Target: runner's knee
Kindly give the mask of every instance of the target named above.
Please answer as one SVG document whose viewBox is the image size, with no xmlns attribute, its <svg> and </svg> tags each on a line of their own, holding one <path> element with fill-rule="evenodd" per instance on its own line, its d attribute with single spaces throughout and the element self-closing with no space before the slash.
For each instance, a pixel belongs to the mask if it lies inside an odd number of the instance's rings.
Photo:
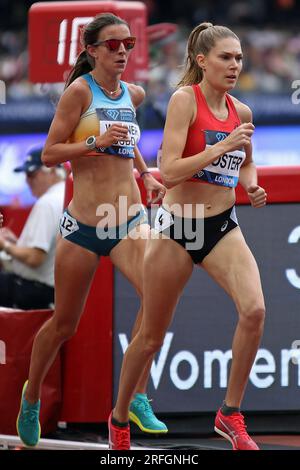
<svg viewBox="0 0 300 470">
<path fill-rule="evenodd" d="M 264 305 L 258 304 L 254 304 L 250 307 L 249 307 L 243 311 L 240 315 L 240 320 L 244 327 L 248 329 L 259 329 L 263 327 L 265 316 L 265 309 Z"/>
<path fill-rule="evenodd" d="M 161 347 L 163 343 L 163 337 L 159 336 L 140 335 L 142 336 L 140 338 L 143 350 L 148 354 L 148 355 L 156 353 Z"/>
</svg>

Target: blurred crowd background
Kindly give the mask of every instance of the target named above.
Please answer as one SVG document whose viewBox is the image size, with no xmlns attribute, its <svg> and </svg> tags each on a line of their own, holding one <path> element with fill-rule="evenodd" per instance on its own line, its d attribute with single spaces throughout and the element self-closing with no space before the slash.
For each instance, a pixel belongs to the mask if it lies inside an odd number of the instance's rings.
<svg viewBox="0 0 300 470">
<path fill-rule="evenodd" d="M 243 69 L 236 92 L 291 93 L 291 83 L 300 77 L 300 34 L 299 30 L 300 2 L 295 0 L 236 0 L 224 2 L 223 0 L 145 0 L 149 13 L 149 24 L 164 22 L 175 22 L 178 26 L 178 31 L 172 35 L 151 45 L 150 50 L 150 63 L 151 69 L 148 84 L 148 102 L 153 102 L 157 114 L 164 116 L 166 103 L 181 73 L 181 66 L 184 60 L 186 39 L 192 27 L 203 21 L 226 25 L 233 29 L 241 39 L 244 53 Z M 8 99 L 19 99 L 43 95 L 46 91 L 39 85 L 31 84 L 28 80 L 27 19 L 28 8 L 35 2 L 23 0 L 1 0 L 0 11 L 0 79 L 6 83 Z M 151 124 L 148 118 L 145 123 Z"/>
<path fill-rule="evenodd" d="M 186 40 L 192 28 L 203 21 L 229 26 L 241 39 L 244 54 L 243 69 L 237 86 L 233 93 L 253 108 L 255 125 L 298 126 L 300 121 L 300 107 L 292 98 L 300 87 L 300 33 L 299 28 L 300 2 L 295 0 L 234 0 L 230 1 L 218 0 L 145 0 L 149 13 L 149 24 L 164 22 L 174 23 L 178 26 L 176 32 L 163 39 L 151 43 L 149 48 L 150 62 L 150 70 L 148 82 L 143 84 L 147 93 L 147 98 L 139 113 L 139 121 L 143 129 L 163 129 L 168 101 L 181 74 L 185 54 Z M 46 133 L 52 118 L 55 104 L 63 88 L 62 84 L 49 85 L 33 84 L 28 81 L 28 66 L 27 31 L 28 9 L 33 2 L 26 0 L 0 0 L 0 78 L 6 85 L 7 106 L 0 106 L 0 134 L 35 132 Z M 300 148 L 296 155 L 289 149 L 289 157 L 283 163 L 295 163 L 300 157 Z M 154 154 L 145 156 L 154 164 Z M 0 166 L 1 164 L 1 141 L 0 143 Z"/>
</svg>

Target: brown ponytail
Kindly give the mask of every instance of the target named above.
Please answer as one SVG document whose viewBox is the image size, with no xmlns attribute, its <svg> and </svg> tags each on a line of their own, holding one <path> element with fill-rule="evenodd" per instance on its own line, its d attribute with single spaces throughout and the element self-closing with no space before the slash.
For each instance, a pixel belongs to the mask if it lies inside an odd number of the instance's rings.
<svg viewBox="0 0 300 470">
<path fill-rule="evenodd" d="M 203 78 L 203 73 L 201 67 L 197 64 L 196 58 L 198 54 L 202 54 L 207 55 L 212 48 L 214 47 L 217 40 L 229 37 L 233 37 L 239 41 L 239 39 L 229 28 L 222 26 L 214 25 L 208 22 L 204 22 L 193 29 L 188 39 L 186 59 L 184 64 L 185 68 L 184 74 L 183 76 L 177 85 L 177 88 L 190 85 L 196 84 L 201 82 Z"/>
<path fill-rule="evenodd" d="M 68 76 L 65 84 L 65 88 L 67 88 L 75 79 L 84 74 L 89 72 L 90 71 L 94 68 L 93 58 L 89 55 L 87 51 L 84 49 L 79 55 L 74 66 L 70 72 Z"/>
</svg>

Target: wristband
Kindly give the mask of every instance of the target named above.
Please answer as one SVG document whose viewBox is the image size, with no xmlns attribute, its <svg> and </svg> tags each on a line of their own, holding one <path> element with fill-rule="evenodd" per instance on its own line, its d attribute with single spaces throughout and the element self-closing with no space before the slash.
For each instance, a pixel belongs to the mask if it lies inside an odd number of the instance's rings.
<svg viewBox="0 0 300 470">
<path fill-rule="evenodd" d="M 140 175 L 141 179 L 145 174 L 150 174 L 152 173 L 148 170 L 146 170 L 142 172 L 141 171 Z"/>
</svg>

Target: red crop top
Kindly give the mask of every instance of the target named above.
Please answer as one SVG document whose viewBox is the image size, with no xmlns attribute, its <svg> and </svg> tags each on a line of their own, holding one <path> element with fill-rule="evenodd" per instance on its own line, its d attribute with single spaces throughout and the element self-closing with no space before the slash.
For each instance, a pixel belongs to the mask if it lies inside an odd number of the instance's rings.
<svg viewBox="0 0 300 470">
<path fill-rule="evenodd" d="M 197 115 L 195 120 L 188 131 L 185 147 L 181 158 L 185 158 L 197 154 L 205 150 L 205 148 L 225 139 L 233 130 L 241 124 L 240 120 L 231 97 L 226 93 L 226 103 L 228 110 L 228 116 L 226 120 L 222 121 L 215 117 L 209 108 L 199 85 L 193 85 L 197 108 Z M 237 149 L 237 150 L 229 152 L 221 156 L 211 164 L 201 170 L 188 181 L 206 182 L 229 187 L 234 187 L 238 184 L 239 170 L 246 157 L 244 149 Z"/>
</svg>

